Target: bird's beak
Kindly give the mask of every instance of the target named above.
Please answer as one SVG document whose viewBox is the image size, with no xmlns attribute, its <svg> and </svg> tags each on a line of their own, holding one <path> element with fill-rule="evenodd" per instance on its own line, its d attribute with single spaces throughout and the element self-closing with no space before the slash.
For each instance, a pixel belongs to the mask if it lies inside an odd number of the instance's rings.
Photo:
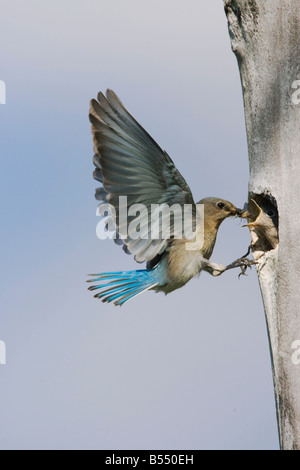
<svg viewBox="0 0 300 470">
<path fill-rule="evenodd" d="M 254 227 L 259 224 L 260 218 L 261 220 L 262 211 L 261 207 L 258 205 L 254 199 L 251 199 L 251 200 L 255 205 L 257 208 L 259 212 L 258 211 L 258 216 L 256 218 L 254 222 L 251 222 L 247 224 L 243 225 L 243 227 L 247 226 L 249 227 L 253 226 Z M 251 215 L 250 213 L 247 214 Z"/>
<path fill-rule="evenodd" d="M 250 213 L 246 210 L 241 209 L 237 208 L 235 214 L 233 214 L 241 218 L 248 218 L 250 215 Z"/>
</svg>

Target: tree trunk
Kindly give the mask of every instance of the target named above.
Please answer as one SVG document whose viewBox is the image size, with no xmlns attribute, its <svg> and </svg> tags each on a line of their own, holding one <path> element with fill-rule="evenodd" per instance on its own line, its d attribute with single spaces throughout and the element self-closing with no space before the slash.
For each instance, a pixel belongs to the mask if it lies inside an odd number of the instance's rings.
<svg viewBox="0 0 300 470">
<path fill-rule="evenodd" d="M 254 246 L 253 255 L 258 262 L 257 269 L 264 305 L 269 336 L 280 442 L 281 449 L 300 449 L 300 252 L 299 246 L 300 240 L 300 7 L 299 0 L 224 0 L 232 47 L 238 61 L 243 93 L 250 165 L 249 198 L 252 205 L 252 211 L 259 210 L 251 200 L 252 198 L 263 210 L 259 217 L 272 223 L 272 236 L 266 223 L 261 223 L 260 230 L 252 226 L 251 233 Z M 274 236 L 274 228 L 278 228 L 279 244 Z"/>
</svg>

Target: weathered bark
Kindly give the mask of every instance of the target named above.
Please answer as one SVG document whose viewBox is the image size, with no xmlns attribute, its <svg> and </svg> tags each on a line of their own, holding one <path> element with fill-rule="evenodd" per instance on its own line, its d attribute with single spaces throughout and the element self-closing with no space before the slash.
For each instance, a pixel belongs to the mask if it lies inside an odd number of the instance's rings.
<svg viewBox="0 0 300 470">
<path fill-rule="evenodd" d="M 299 0 L 224 0 L 232 47 L 238 61 L 243 92 L 250 167 L 249 197 L 255 200 L 265 211 L 272 210 L 271 216 L 276 227 L 278 224 L 279 244 L 269 244 L 260 232 L 252 230 L 252 239 L 255 246 L 253 255 L 258 261 L 257 269 L 265 310 L 270 343 L 276 404 L 281 449 L 300 449 L 300 365 L 293 348 L 299 347 L 300 341 L 300 150 L 300 7 Z"/>
</svg>

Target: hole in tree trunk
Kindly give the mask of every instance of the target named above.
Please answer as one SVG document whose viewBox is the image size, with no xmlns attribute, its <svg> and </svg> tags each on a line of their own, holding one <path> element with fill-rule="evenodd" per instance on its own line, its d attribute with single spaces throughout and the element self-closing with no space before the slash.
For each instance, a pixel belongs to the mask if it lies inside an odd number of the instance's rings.
<svg viewBox="0 0 300 470">
<path fill-rule="evenodd" d="M 264 194 L 250 193 L 249 196 L 248 210 L 250 214 L 247 224 L 250 230 L 252 239 L 253 252 L 266 252 L 275 249 L 278 244 L 278 225 L 279 221 L 277 205 L 275 198 L 269 194 Z"/>
</svg>

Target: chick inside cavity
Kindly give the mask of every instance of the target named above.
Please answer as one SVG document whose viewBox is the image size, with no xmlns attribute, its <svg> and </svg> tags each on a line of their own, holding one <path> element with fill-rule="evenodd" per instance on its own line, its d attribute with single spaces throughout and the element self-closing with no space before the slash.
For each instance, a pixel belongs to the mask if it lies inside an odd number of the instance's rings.
<svg viewBox="0 0 300 470">
<path fill-rule="evenodd" d="M 266 252 L 275 249 L 279 242 L 278 235 L 278 212 L 276 206 L 268 199 L 260 195 L 259 195 L 249 200 L 248 211 L 248 223 L 244 225 L 248 227 L 250 231 L 252 240 L 252 246 L 254 253 L 255 251 Z"/>
</svg>

